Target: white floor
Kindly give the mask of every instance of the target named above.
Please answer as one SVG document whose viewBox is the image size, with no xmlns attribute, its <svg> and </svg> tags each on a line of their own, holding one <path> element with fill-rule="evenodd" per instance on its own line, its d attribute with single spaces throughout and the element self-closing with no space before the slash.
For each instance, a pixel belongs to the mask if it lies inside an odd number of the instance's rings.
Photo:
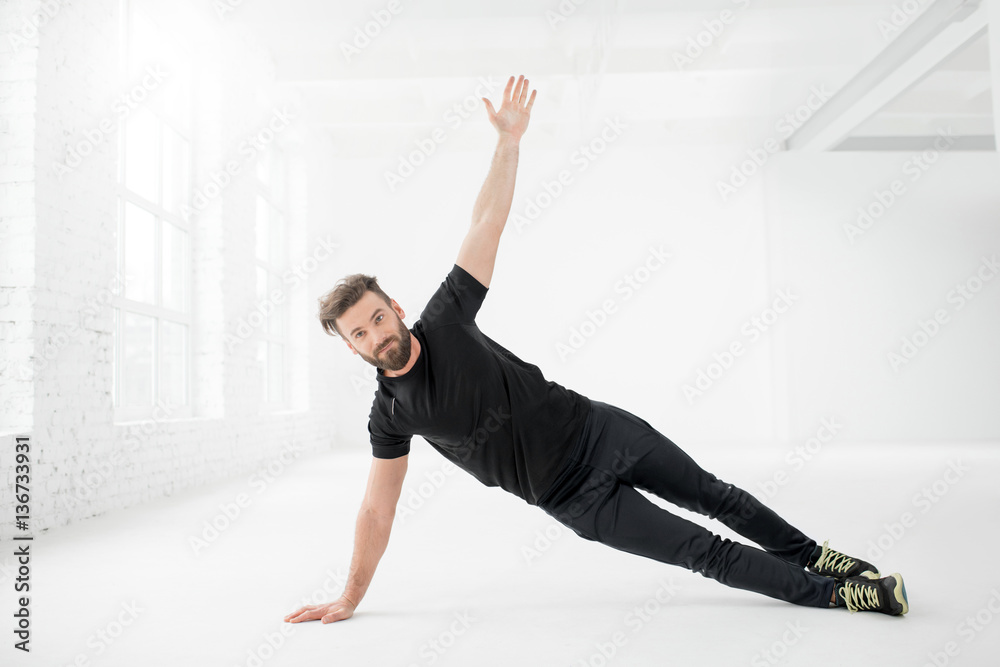
<svg viewBox="0 0 1000 667">
<path fill-rule="evenodd" d="M 82 522 L 39 537 L 32 544 L 31 655 L 11 650 L 13 599 L 11 544 L 4 544 L 0 605 L 3 665 L 200 665 L 216 667 L 308 665 L 409 666 L 488 665 L 590 666 L 615 665 L 997 665 L 1000 657 L 1000 447 L 829 448 L 796 472 L 779 455 L 687 448 L 697 461 L 723 479 L 746 488 L 816 540 L 865 558 L 877 544 L 884 553 L 874 561 L 885 573 L 903 572 L 912 608 L 906 617 L 800 607 L 724 586 L 699 575 L 582 540 L 538 510 L 497 489 L 486 489 L 462 471 L 441 474 L 443 459 L 417 439 L 401 507 L 424 503 L 396 522 L 388 550 L 356 617 L 343 623 L 286 625 L 281 619 L 304 602 L 336 599 L 350 563 L 355 517 L 370 459 L 364 452 L 300 460 L 265 485 L 243 478 Z M 225 506 L 236 507 L 243 493 L 244 506 L 226 529 L 196 554 L 189 541 L 214 517 L 222 526 Z M 791 478 L 774 493 L 756 486 L 782 469 Z M 678 513 L 731 538 L 738 537 L 719 523 L 673 508 Z"/>
</svg>

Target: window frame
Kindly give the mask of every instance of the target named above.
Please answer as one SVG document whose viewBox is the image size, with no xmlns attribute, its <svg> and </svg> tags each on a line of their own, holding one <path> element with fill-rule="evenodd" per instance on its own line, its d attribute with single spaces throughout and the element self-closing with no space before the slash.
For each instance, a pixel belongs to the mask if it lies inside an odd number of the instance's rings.
<svg viewBox="0 0 1000 667">
<path fill-rule="evenodd" d="M 119 117 L 116 192 L 117 240 L 116 249 L 118 275 L 124 280 L 128 265 L 125 254 L 127 231 L 125 213 L 129 203 L 153 216 L 153 304 L 128 298 L 124 288 L 113 300 L 114 315 L 113 390 L 114 422 L 119 423 L 151 418 L 180 418 L 193 416 L 193 343 L 196 338 L 196 323 L 193 314 L 194 280 L 193 227 L 180 212 L 169 211 L 164 200 L 164 153 L 168 130 L 172 130 L 187 146 L 184 169 L 185 178 L 176 184 L 187 194 L 180 207 L 190 206 L 193 192 L 194 135 L 193 84 L 194 62 L 186 57 L 186 67 L 174 75 L 187 89 L 185 93 L 187 104 L 182 118 L 173 118 L 166 110 L 161 91 L 154 91 L 160 97 Z M 151 400 L 148 406 L 122 406 L 122 393 L 125 317 L 129 313 L 153 318 L 151 372 Z M 127 186 L 128 122 L 137 111 L 151 114 L 156 128 L 155 155 L 151 158 L 156 170 L 156 201 L 151 201 Z M 183 324 L 187 330 L 182 365 L 184 370 L 183 403 L 167 407 L 164 399 L 164 354 L 162 336 L 164 322 Z M 165 224 L 170 224 L 184 232 L 183 310 L 179 311 L 163 305 L 163 265 Z M 119 79 L 121 90 L 134 83 L 127 80 L 133 65 L 131 52 L 133 11 L 130 0 L 121 0 L 121 46 L 119 54 Z M 143 17 L 155 26 L 155 20 L 143 12 Z"/>
<path fill-rule="evenodd" d="M 264 270 L 268 278 L 264 295 L 265 301 L 270 299 L 270 277 L 274 277 L 284 294 L 281 302 L 267 319 L 278 317 L 279 333 L 271 333 L 268 322 L 258 328 L 255 340 L 258 350 L 254 358 L 259 360 L 259 346 L 263 344 L 266 350 L 265 359 L 261 369 L 262 377 L 260 406 L 270 412 L 286 411 L 290 405 L 288 381 L 288 354 L 289 340 L 288 329 L 289 295 L 288 290 L 283 288 L 283 277 L 290 265 L 288 240 L 289 220 L 287 195 L 288 189 L 287 151 L 276 144 L 271 144 L 258 154 L 253 180 L 254 206 L 254 263 L 255 306 L 260 303 L 256 291 L 257 273 L 260 269 Z M 258 202 L 261 198 L 265 201 L 267 214 L 268 258 L 263 260 L 256 251 L 259 243 Z M 270 394 L 271 344 L 280 346 L 281 358 L 278 366 L 281 377 L 279 398 L 272 401 Z M 273 263 L 270 251 L 271 225 L 276 215 L 281 217 L 282 254 L 277 265 Z M 267 168 L 267 183 L 263 182 L 260 176 L 261 160 Z M 275 178 L 281 179 L 280 189 L 275 188 Z"/>
</svg>

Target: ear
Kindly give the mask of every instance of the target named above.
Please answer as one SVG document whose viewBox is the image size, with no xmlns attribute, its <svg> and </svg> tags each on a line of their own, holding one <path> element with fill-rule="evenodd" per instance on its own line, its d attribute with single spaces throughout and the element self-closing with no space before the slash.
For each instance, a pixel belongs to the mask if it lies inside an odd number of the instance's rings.
<svg viewBox="0 0 1000 667">
<path fill-rule="evenodd" d="M 391 302 L 393 309 L 397 314 L 401 320 L 405 318 L 405 313 L 399 304 L 393 299 L 391 299 Z"/>
<path fill-rule="evenodd" d="M 356 349 L 351 345 L 350 341 L 344 340 L 344 342 L 347 346 L 352 352 L 353 354 L 357 355 L 358 353 Z"/>
</svg>

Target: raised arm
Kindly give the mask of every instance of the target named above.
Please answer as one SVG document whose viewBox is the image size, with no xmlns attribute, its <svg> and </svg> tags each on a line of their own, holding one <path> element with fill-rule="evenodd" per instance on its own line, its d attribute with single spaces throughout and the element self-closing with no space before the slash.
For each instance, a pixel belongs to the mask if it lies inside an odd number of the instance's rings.
<svg viewBox="0 0 1000 667">
<path fill-rule="evenodd" d="M 321 619 L 324 624 L 350 618 L 366 593 L 378 564 L 387 546 L 396 509 L 407 467 L 408 455 L 392 459 L 373 459 L 365 495 L 357 518 L 353 557 L 345 589 L 341 597 L 332 603 L 320 605 L 307 605 L 284 617 L 286 622 L 297 622 Z"/>
<path fill-rule="evenodd" d="M 508 80 L 499 111 L 495 110 L 489 99 L 483 98 L 490 121 L 498 131 L 498 141 L 489 172 L 475 203 L 473 211 L 471 227 L 461 246 L 456 263 L 485 286 L 489 288 L 500 238 L 508 217 L 513 197 L 518 160 L 520 139 L 527 128 L 531 111 L 537 90 L 527 94 L 529 81 L 521 75 L 516 84 L 513 76 Z"/>
</svg>

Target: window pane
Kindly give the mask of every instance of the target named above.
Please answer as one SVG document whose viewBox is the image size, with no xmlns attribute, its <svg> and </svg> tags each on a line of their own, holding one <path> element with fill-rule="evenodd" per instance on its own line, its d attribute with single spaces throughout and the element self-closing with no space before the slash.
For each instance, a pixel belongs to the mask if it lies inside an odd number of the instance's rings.
<svg viewBox="0 0 1000 667">
<path fill-rule="evenodd" d="M 183 324 L 164 320 L 161 324 L 161 399 L 171 406 L 178 406 L 185 405 L 187 392 L 186 372 L 187 326 Z"/>
<path fill-rule="evenodd" d="M 272 162 L 272 169 L 273 173 L 270 176 L 270 190 L 272 200 L 280 207 L 285 207 L 285 180 L 287 175 L 285 157 L 283 152 L 274 149 L 272 152 L 273 157 Z"/>
<path fill-rule="evenodd" d="M 190 157 L 190 146 L 188 141 L 182 137 L 172 128 L 164 125 L 163 166 L 163 205 L 169 211 L 176 214 L 180 214 L 182 205 L 189 204 L 190 196 L 190 177 L 189 173 Z"/>
<path fill-rule="evenodd" d="M 153 332 L 154 318 L 126 312 L 124 320 L 124 340 L 121 371 L 122 379 L 121 405 L 125 407 L 151 407 L 153 402 Z"/>
<path fill-rule="evenodd" d="M 125 159 L 126 187 L 152 202 L 158 203 L 157 186 L 157 167 L 158 121 L 152 113 L 140 106 L 130 112 L 126 124 L 126 152 Z"/>
<path fill-rule="evenodd" d="M 118 196 L 116 212 L 117 217 L 116 234 L 116 253 L 117 257 L 116 272 L 116 276 L 119 280 L 123 279 L 125 267 L 125 261 L 123 248 L 124 230 L 124 217 L 123 200 Z"/>
<path fill-rule="evenodd" d="M 268 285 L 267 280 L 267 271 L 261 267 L 256 267 L 256 292 L 254 308 L 256 309 L 266 298 Z"/>
<path fill-rule="evenodd" d="M 146 13 L 141 10 L 130 7 L 128 33 L 128 75 L 129 81 L 138 83 L 146 74 L 145 69 L 152 63 L 164 62 L 165 45 L 161 30 Z"/>
<path fill-rule="evenodd" d="M 258 196 L 256 210 L 256 254 L 257 258 L 264 261 L 268 261 L 268 243 L 269 239 L 268 222 L 268 202 L 262 197 Z"/>
<path fill-rule="evenodd" d="M 187 312 L 187 282 L 189 274 L 188 235 L 185 231 L 166 221 L 162 221 L 162 271 L 163 303 L 164 307 L 183 312 Z"/>
<path fill-rule="evenodd" d="M 282 215 L 275 210 L 271 208 L 270 227 L 270 262 L 273 268 L 280 270 L 284 268 L 285 262 L 284 251 L 284 219 Z"/>
<path fill-rule="evenodd" d="M 261 374 L 262 381 L 260 387 L 260 394 L 261 402 L 267 402 L 268 373 L 267 354 L 268 352 L 267 341 L 258 341 L 257 348 L 257 361 Z"/>
<path fill-rule="evenodd" d="M 154 297 L 155 245 L 154 247 L 155 218 L 151 213 L 127 201 L 125 208 L 125 231 L 124 258 L 126 287 L 125 292 L 126 298 L 153 304 Z"/>
<path fill-rule="evenodd" d="M 283 346 L 273 342 L 268 344 L 268 370 L 267 374 L 268 382 L 268 403 L 283 403 L 283 387 L 282 358 Z"/>
<path fill-rule="evenodd" d="M 272 310 L 268 319 L 268 333 L 277 336 L 282 336 L 285 318 L 285 308 L 287 301 L 287 295 L 283 294 L 281 280 L 277 274 L 269 273 L 268 303 Z M 279 295 L 277 299 L 273 298 L 275 294 Z"/>
<path fill-rule="evenodd" d="M 192 66 L 188 60 L 171 47 L 169 54 L 166 59 L 170 75 L 163 84 L 162 96 L 164 109 L 166 116 L 185 130 L 190 127 Z M 179 46 L 175 41 L 171 46 Z M 187 37 L 176 36 L 183 40 Z"/>
<path fill-rule="evenodd" d="M 263 185 L 267 186 L 269 182 L 269 167 L 270 151 L 263 151 L 258 154 L 256 166 L 257 177 Z"/>
</svg>

